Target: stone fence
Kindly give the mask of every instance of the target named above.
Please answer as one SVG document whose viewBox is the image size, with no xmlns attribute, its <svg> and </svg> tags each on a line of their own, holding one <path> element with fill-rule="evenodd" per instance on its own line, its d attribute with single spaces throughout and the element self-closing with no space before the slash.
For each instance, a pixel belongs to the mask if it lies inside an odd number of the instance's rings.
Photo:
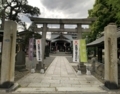
<svg viewBox="0 0 120 94">
<path fill-rule="evenodd" d="M 93 57 L 93 59 L 92 57 L 90 61 L 91 65 L 91 69 L 90 67 L 91 73 L 92 73 L 96 75 L 100 80 L 104 82 L 104 63 L 102 63 L 98 62 L 97 57 Z M 118 59 L 118 85 L 120 85 L 120 59 Z"/>
</svg>

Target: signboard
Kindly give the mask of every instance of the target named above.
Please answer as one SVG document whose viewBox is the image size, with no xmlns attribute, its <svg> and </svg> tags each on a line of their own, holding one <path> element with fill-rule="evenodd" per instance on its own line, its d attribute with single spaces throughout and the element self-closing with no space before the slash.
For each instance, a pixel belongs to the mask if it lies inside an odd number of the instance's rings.
<svg viewBox="0 0 120 94">
<path fill-rule="evenodd" d="M 73 40 L 73 62 L 79 62 L 79 40 Z"/>
<path fill-rule="evenodd" d="M 33 61 L 31 60 L 33 60 L 33 56 L 34 46 L 34 38 L 30 38 L 29 41 L 29 54 L 28 52 L 29 60 Z"/>
<path fill-rule="evenodd" d="M 42 48 L 41 43 L 41 39 L 36 39 L 36 55 L 37 61 L 42 61 Z"/>
<path fill-rule="evenodd" d="M 87 62 L 87 54 L 86 47 L 86 43 L 85 39 L 80 39 L 80 44 L 79 42 L 80 46 L 80 62 Z"/>
</svg>

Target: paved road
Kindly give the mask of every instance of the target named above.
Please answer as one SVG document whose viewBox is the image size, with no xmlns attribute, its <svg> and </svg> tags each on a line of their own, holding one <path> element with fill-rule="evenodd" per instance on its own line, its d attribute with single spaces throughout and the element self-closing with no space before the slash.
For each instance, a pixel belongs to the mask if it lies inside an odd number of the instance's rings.
<svg viewBox="0 0 120 94">
<path fill-rule="evenodd" d="M 47 70 L 45 74 L 36 73 L 30 74 L 29 74 L 25 77 L 18 81 L 18 82 L 21 86 L 21 87 L 17 89 L 14 93 L 33 93 L 37 93 L 41 94 L 48 93 L 54 94 L 53 93 L 57 94 L 57 93 L 61 94 L 62 91 L 62 94 L 70 93 L 73 94 L 105 94 L 108 92 L 101 87 L 104 85 L 93 76 L 91 75 L 77 75 L 76 73 L 68 61 L 64 56 L 57 56 L 53 61 Z M 73 92 L 75 93 L 72 93 Z"/>
</svg>

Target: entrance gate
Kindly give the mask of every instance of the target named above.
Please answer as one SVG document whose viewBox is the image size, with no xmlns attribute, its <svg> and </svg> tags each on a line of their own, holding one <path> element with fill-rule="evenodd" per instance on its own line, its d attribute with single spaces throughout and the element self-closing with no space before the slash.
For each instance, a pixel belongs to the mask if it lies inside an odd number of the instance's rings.
<svg viewBox="0 0 120 94">
<path fill-rule="evenodd" d="M 80 39 L 82 38 L 82 29 L 81 25 L 89 25 L 92 21 L 96 20 L 91 18 L 83 19 L 52 19 L 38 18 L 32 17 L 30 18 L 33 23 L 38 24 L 43 24 L 43 27 L 39 28 L 34 28 L 34 32 L 42 32 L 42 59 L 41 66 L 42 66 L 41 70 L 45 69 L 44 68 L 43 65 L 44 67 L 44 57 L 45 47 L 46 33 L 49 32 L 77 32 L 78 34 L 77 38 Z M 1 79 L 1 83 L 3 83 L 7 81 L 14 81 L 14 74 L 15 58 L 16 41 L 16 37 L 17 25 L 15 22 L 11 21 L 6 21 L 8 22 L 5 22 L 3 43 L 3 47 L 2 52 L 3 52 L 2 59 Z M 65 29 L 64 26 L 66 24 L 73 24 L 77 25 L 77 28 L 75 29 Z M 60 24 L 60 28 L 56 29 L 50 28 L 47 27 L 48 24 Z"/>
<path fill-rule="evenodd" d="M 81 19 L 56 19 L 44 18 L 40 18 L 32 17 L 30 18 L 33 23 L 37 25 L 37 24 L 41 24 L 44 26 L 40 28 L 34 28 L 34 32 L 42 32 L 42 49 L 43 47 L 42 51 L 42 55 L 41 70 L 45 69 L 44 68 L 44 56 L 45 48 L 44 50 L 45 46 L 46 34 L 46 32 L 77 32 L 78 34 L 77 35 L 77 39 L 81 39 L 82 37 L 82 33 L 81 35 L 82 31 L 82 27 L 80 26 L 85 25 L 87 25 L 92 24 L 90 23 L 96 19 L 91 18 Z M 64 26 L 66 24 L 77 25 L 77 28 L 73 29 L 67 28 L 69 29 L 65 29 Z M 47 25 L 49 24 L 59 24 L 60 26 L 61 27 L 56 29 L 54 28 L 48 28 Z"/>
</svg>

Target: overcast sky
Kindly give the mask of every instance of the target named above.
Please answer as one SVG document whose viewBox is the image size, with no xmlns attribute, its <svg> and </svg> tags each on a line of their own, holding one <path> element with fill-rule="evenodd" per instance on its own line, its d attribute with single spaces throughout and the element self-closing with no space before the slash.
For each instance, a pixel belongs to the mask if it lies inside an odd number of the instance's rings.
<svg viewBox="0 0 120 94">
<path fill-rule="evenodd" d="M 41 15 L 40 16 L 40 17 L 45 18 L 87 18 L 88 16 L 88 10 L 93 8 L 93 3 L 94 5 L 95 0 L 28 0 L 28 3 L 33 6 L 35 6 L 39 8 L 40 8 Z M 23 16 L 23 20 L 27 22 L 29 25 L 29 19 L 28 19 L 24 17 Z"/>
</svg>

